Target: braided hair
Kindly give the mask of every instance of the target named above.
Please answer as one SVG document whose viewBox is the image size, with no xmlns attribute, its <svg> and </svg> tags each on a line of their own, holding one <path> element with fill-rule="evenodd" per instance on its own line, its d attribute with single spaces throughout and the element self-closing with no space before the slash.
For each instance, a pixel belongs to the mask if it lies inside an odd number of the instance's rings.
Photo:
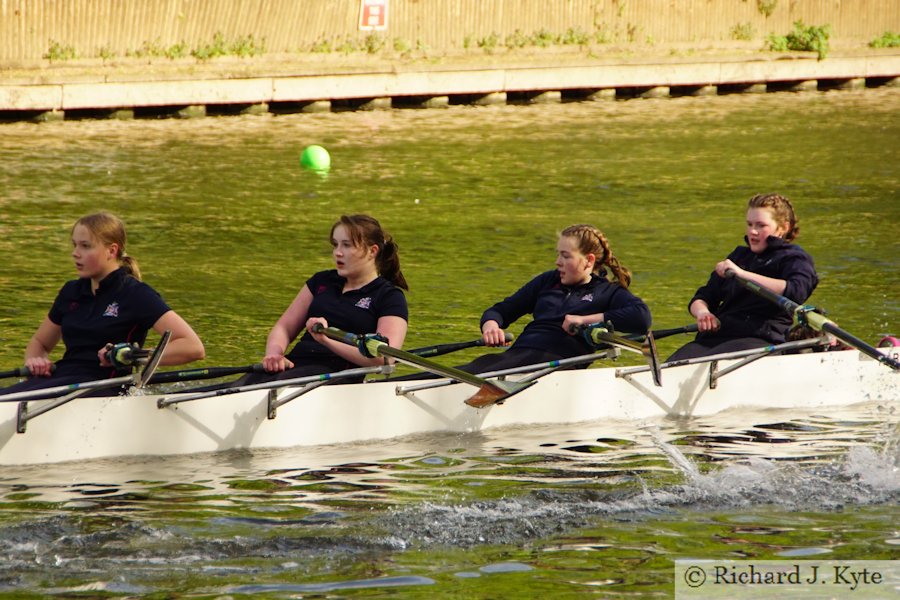
<svg viewBox="0 0 900 600">
<path fill-rule="evenodd" d="M 785 241 L 790 242 L 794 240 L 799 233 L 799 224 L 793 207 L 790 201 L 785 197 L 779 194 L 771 193 L 767 194 L 758 194 L 753 196 L 748 203 L 748 208 L 764 208 L 769 209 L 772 213 L 774 221 L 779 225 L 787 224 L 787 230 L 782 236 Z"/>
<path fill-rule="evenodd" d="M 632 277 L 630 270 L 623 266 L 613 254 L 609 246 L 609 242 L 603 233 L 595 227 L 585 224 L 576 224 L 568 227 L 561 232 L 560 237 L 570 237 L 576 240 L 579 251 L 583 254 L 592 254 L 596 257 L 593 269 L 593 273 L 599 273 L 604 265 L 609 267 L 619 284 L 625 288 L 629 287 Z"/>
</svg>

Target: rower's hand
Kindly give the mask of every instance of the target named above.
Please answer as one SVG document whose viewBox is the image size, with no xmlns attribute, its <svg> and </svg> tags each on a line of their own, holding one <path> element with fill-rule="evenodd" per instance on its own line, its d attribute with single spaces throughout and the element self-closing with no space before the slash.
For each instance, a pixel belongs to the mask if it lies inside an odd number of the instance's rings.
<svg viewBox="0 0 900 600">
<path fill-rule="evenodd" d="M 482 336 L 485 346 L 493 347 L 500 346 L 506 346 L 510 344 L 506 339 L 506 335 L 503 329 L 499 327 L 499 323 L 493 320 L 490 320 L 485 322 L 482 328 Z"/>
<path fill-rule="evenodd" d="M 28 370 L 31 377 L 48 377 L 51 375 L 53 368 L 53 362 L 46 357 L 32 357 L 25 360 L 25 366 Z"/>
<path fill-rule="evenodd" d="M 726 259 L 716 264 L 715 271 L 720 277 L 725 278 L 726 276 L 726 272 L 730 270 L 734 272 L 735 275 L 745 278 L 746 276 L 746 271 L 738 266 L 730 259 Z"/>
<path fill-rule="evenodd" d="M 265 371 L 269 373 L 281 372 L 294 367 L 294 363 L 281 354 L 280 353 L 274 354 L 275 353 L 266 355 L 262 361 L 262 364 Z"/>
<path fill-rule="evenodd" d="M 327 342 L 330 338 L 323 333 L 314 331 L 314 325 L 320 324 L 322 328 L 328 328 L 328 323 L 325 318 L 317 317 L 312 317 L 307 320 L 305 325 L 306 329 L 315 340 L 320 344 L 327 345 Z"/>
<path fill-rule="evenodd" d="M 584 316 L 568 314 L 564 318 L 562 325 L 563 330 L 570 335 L 576 335 L 582 327 L 588 324 Z"/>
<path fill-rule="evenodd" d="M 702 311 L 696 317 L 699 332 L 706 332 L 717 331 L 720 326 L 720 322 L 718 318 L 709 311 Z"/>
</svg>

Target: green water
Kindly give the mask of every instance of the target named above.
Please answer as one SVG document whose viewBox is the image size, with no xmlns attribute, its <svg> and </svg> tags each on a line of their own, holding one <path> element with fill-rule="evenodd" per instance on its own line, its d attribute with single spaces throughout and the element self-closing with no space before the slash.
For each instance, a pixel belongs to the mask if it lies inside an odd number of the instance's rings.
<svg viewBox="0 0 900 600">
<path fill-rule="evenodd" d="M 656 328 L 687 323 L 686 302 L 717 262 L 742 241 L 745 200 L 759 191 L 780 191 L 794 200 L 802 223 L 799 241 L 815 258 L 823 282 L 812 299 L 846 329 L 869 341 L 897 326 L 897 267 L 900 94 L 894 88 L 823 94 L 777 94 L 541 106 L 457 107 L 452 109 L 126 122 L 95 121 L 4 125 L 0 131 L 0 262 L 0 364 L 17 365 L 27 341 L 63 281 L 75 274 L 68 255 L 68 229 L 78 216 L 104 207 L 121 215 L 129 226 L 129 252 L 141 262 L 145 277 L 195 328 L 207 344 L 208 364 L 244 363 L 260 358 L 268 329 L 311 273 L 331 265 L 328 235 L 331 223 L 342 213 L 368 212 L 378 217 L 400 244 L 403 268 L 411 285 L 409 347 L 477 336 L 481 310 L 553 264 L 556 232 L 571 223 L 592 222 L 606 231 L 614 251 L 635 274 L 634 289 L 652 308 Z M 322 143 L 332 154 L 334 168 L 326 180 L 299 169 L 300 150 L 310 143 Z"/>
<path fill-rule="evenodd" d="M 145 277 L 205 340 L 208 365 L 244 364 L 260 359 L 267 331 L 310 274 L 331 265 L 328 231 L 340 213 L 367 212 L 377 216 L 399 242 L 404 271 L 411 286 L 409 347 L 476 337 L 481 311 L 554 263 L 556 232 L 571 223 L 592 222 L 606 231 L 615 252 L 635 274 L 633 290 L 650 304 L 656 328 L 687 324 L 686 302 L 714 265 L 742 240 L 745 201 L 756 192 L 781 191 L 795 202 L 801 221 L 800 243 L 814 256 L 822 281 L 812 300 L 845 329 L 872 343 L 898 328 L 898 218 L 900 214 L 900 89 L 824 93 L 778 94 L 574 104 L 121 122 L 95 121 L 0 125 L 0 370 L 19 366 L 26 343 L 63 282 L 75 275 L 68 253 L 70 223 L 89 210 L 108 209 L 122 216 Z M 767 412 L 648 424 L 599 423 L 416 438 L 370 444 L 165 458 L 138 458 L 0 470 L 0 594 L 7 597 L 420 597 L 671 597 L 675 557 L 900 559 L 897 413 L 892 405 L 876 404 L 817 415 Z M 334 166 L 327 179 L 299 170 L 299 152 L 313 142 L 329 148 Z M 660 450 L 663 442 L 685 454 L 700 473 L 685 474 Z M 661 340 L 662 355 L 684 340 Z"/>
</svg>

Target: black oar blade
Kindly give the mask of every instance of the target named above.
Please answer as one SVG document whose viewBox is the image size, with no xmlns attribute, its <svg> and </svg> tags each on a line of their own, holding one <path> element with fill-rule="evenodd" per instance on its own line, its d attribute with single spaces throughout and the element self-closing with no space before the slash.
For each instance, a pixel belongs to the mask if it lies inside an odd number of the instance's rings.
<svg viewBox="0 0 900 600">
<path fill-rule="evenodd" d="M 658 387 L 662 386 L 662 378 L 660 362 L 654 336 L 652 331 L 648 331 L 645 345 L 646 349 L 645 356 L 648 360 L 653 378 L 654 384 Z"/>
<path fill-rule="evenodd" d="M 166 348 L 171 337 L 171 330 L 166 330 L 163 334 L 156 348 L 145 365 L 135 383 L 135 387 L 142 388 L 146 386 L 156 371 L 159 365 Z"/>
<path fill-rule="evenodd" d="M 533 385 L 536 381 L 522 382 L 490 381 L 485 381 L 474 395 L 464 401 L 466 404 L 475 408 L 483 408 L 494 404 L 501 403 L 511 396 Z"/>
</svg>

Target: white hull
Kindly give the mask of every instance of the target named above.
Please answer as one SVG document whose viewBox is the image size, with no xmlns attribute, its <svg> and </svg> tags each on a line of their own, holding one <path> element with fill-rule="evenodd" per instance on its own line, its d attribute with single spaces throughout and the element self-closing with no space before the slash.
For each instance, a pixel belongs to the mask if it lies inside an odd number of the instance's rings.
<svg viewBox="0 0 900 600">
<path fill-rule="evenodd" d="M 704 415 L 743 406 L 814 409 L 872 401 L 897 402 L 900 397 L 900 380 L 897 372 L 853 350 L 768 357 L 749 363 L 719 379 L 714 390 L 709 388 L 709 363 L 664 369 L 662 387 L 654 387 L 649 371 L 618 378 L 614 367 L 555 372 L 538 380 L 536 384 L 499 405 L 477 410 L 462 403 L 475 389 L 463 384 L 421 390 L 405 396 L 396 395 L 396 382 L 322 386 L 278 408 L 275 419 L 267 419 L 268 391 L 260 390 L 208 398 L 157 408 L 158 395 L 79 398 L 27 421 L 25 433 L 16 433 L 18 402 L 0 402 L 0 465 L 33 464 L 117 456 L 188 454 L 232 449 L 334 444 L 434 431 L 469 431 L 514 424 L 536 424 Z M 719 370 L 738 361 L 719 361 Z M 47 400 L 31 401 L 29 407 L 37 407 Z"/>
</svg>

